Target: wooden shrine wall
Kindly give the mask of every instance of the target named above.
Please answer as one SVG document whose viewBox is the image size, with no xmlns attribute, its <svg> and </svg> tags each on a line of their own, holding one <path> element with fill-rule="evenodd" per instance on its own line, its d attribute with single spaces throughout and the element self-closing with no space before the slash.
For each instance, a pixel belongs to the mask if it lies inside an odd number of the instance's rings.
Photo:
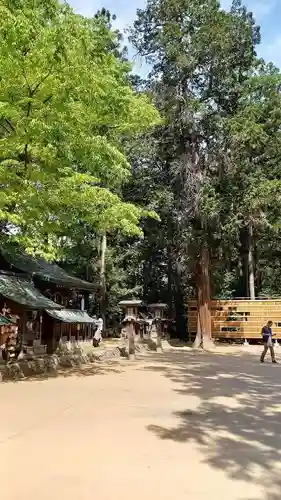
<svg viewBox="0 0 281 500">
<path fill-rule="evenodd" d="M 212 300 L 210 304 L 212 321 L 212 337 L 215 339 L 233 338 L 231 339 L 261 339 L 261 328 L 269 320 L 273 320 L 273 332 L 276 339 L 281 339 L 281 300 L 230 300 L 220 301 Z M 197 301 L 188 301 L 188 329 L 189 333 L 192 338 L 196 335 L 197 327 Z"/>
<path fill-rule="evenodd" d="M 0 301 L 0 309 L 1 313 L 5 315 L 12 316 L 16 322 L 16 325 L 2 326 L 0 328 L 0 345 L 3 345 L 9 335 L 15 333 L 17 329 L 16 326 L 18 326 L 19 330 L 23 328 L 26 320 L 25 311 L 22 306 L 18 304 L 8 300 L 1 298 Z"/>
</svg>

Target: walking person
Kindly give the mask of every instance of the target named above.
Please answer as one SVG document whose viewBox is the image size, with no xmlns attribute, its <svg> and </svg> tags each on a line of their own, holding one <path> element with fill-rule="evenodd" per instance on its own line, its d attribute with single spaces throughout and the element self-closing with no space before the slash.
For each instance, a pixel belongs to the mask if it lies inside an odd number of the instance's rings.
<svg viewBox="0 0 281 500">
<path fill-rule="evenodd" d="M 269 320 L 265 326 L 262 329 L 261 333 L 263 338 L 264 348 L 263 352 L 262 353 L 260 360 L 263 364 L 265 356 L 269 348 L 270 351 L 272 363 L 276 364 L 277 362 L 275 358 L 275 356 L 272 338 L 273 334 L 272 333 L 272 328 L 273 322 Z"/>
</svg>

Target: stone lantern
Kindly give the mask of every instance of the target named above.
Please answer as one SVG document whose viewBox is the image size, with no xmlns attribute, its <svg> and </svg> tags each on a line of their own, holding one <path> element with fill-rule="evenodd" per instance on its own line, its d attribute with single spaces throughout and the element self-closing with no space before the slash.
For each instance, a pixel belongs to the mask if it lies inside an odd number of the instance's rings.
<svg viewBox="0 0 281 500">
<path fill-rule="evenodd" d="M 156 328 L 156 349 L 157 351 L 161 351 L 163 350 L 162 345 L 163 325 L 164 321 L 164 311 L 168 308 L 167 304 L 163 303 L 154 303 L 156 304 L 152 304 L 148 305 L 148 308 L 151 312 L 153 316 L 153 320 Z"/>
<path fill-rule="evenodd" d="M 129 359 L 135 359 L 135 325 L 137 320 L 138 314 L 138 308 L 142 302 L 141 300 L 124 300 L 119 302 L 119 306 L 123 308 L 125 312 L 125 317 L 123 320 L 123 324 L 125 325 L 128 341 L 128 353 Z"/>
</svg>

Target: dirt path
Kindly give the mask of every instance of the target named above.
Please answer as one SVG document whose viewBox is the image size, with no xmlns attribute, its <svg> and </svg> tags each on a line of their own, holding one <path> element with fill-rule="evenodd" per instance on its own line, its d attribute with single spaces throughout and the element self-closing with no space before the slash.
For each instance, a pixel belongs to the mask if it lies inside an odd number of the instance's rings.
<svg viewBox="0 0 281 500">
<path fill-rule="evenodd" d="M 94 376 L 84 376 L 0 385 L 1 414 L 0 418 L 1 500 L 94 500 L 224 500 L 281 500 L 281 367 L 269 364 L 259 365 L 257 354 L 249 355 L 241 352 L 225 354 L 205 354 L 173 351 L 162 355 L 152 355 L 134 364 L 125 363 L 112 365 Z"/>
</svg>

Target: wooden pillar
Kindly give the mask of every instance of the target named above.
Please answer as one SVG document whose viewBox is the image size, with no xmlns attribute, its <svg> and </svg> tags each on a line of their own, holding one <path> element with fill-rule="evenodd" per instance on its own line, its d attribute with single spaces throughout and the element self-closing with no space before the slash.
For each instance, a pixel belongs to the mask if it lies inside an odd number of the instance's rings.
<svg viewBox="0 0 281 500">
<path fill-rule="evenodd" d="M 43 320 L 42 316 L 42 312 L 39 312 L 39 336 L 40 346 L 42 343 L 42 324 Z"/>
<path fill-rule="evenodd" d="M 210 291 L 209 268 L 209 255 L 208 250 L 204 245 L 201 250 L 200 258 L 197 264 L 197 270 L 196 274 L 197 282 L 197 309 L 198 307 L 197 315 L 197 334 L 193 346 L 207 348 L 212 346 L 211 316 L 210 303 Z"/>
<path fill-rule="evenodd" d="M 53 354 L 55 345 L 54 337 L 55 335 L 55 321 L 48 314 L 44 312 L 43 314 L 42 331 L 42 338 L 43 342 L 47 347 L 47 354 Z"/>
</svg>

